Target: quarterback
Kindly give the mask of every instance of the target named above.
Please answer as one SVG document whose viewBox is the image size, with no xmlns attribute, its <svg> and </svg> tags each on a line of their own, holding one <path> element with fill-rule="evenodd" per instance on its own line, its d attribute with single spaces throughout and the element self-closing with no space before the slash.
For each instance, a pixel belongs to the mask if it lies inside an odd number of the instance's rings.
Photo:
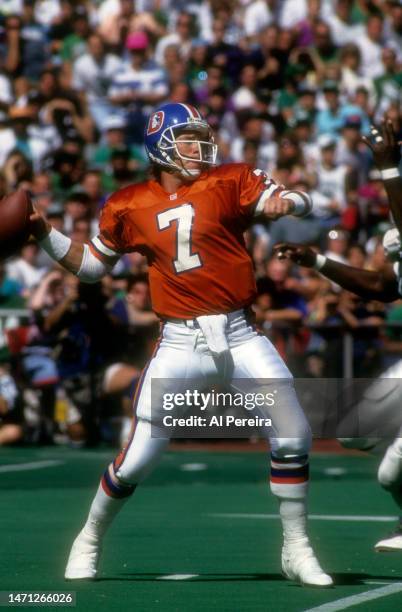
<svg viewBox="0 0 402 612">
<path fill-rule="evenodd" d="M 96 282 L 111 269 L 122 254 L 136 250 L 148 258 L 152 307 L 162 321 L 160 338 L 152 358 L 143 371 L 134 402 L 136 425 L 126 446 L 104 473 L 83 528 L 73 543 L 65 573 L 65 579 L 96 579 L 101 548 L 107 528 L 139 484 L 156 465 L 170 440 L 165 428 L 158 436 L 153 427 L 161 412 L 163 395 L 151 391 L 151 382 L 163 378 L 166 392 L 181 393 L 194 381 L 205 384 L 214 377 L 255 380 L 255 392 L 265 392 L 277 378 L 282 382 L 281 401 L 261 416 L 272 419 L 272 427 L 262 428 L 262 435 L 269 439 L 271 447 L 271 491 L 277 497 L 283 529 L 282 570 L 287 578 L 312 586 L 332 586 L 332 579 L 322 569 L 309 542 L 306 527 L 307 518 L 308 456 L 311 443 L 311 430 L 296 397 L 291 374 L 270 341 L 255 330 L 247 314 L 256 292 L 252 261 L 246 249 L 243 234 L 255 216 L 261 214 L 273 221 L 286 214 L 303 215 L 311 211 L 311 200 L 306 193 L 289 191 L 273 182 L 261 170 L 254 170 L 245 164 L 216 165 L 217 147 L 210 127 L 195 107 L 171 102 L 151 113 L 145 132 L 145 146 L 152 165 L 154 179 L 124 188 L 111 196 L 100 215 L 100 233 L 88 244 L 75 243 L 54 229 L 37 213 L 32 218 L 35 235 L 44 249 L 63 266 L 85 282 Z"/>
</svg>

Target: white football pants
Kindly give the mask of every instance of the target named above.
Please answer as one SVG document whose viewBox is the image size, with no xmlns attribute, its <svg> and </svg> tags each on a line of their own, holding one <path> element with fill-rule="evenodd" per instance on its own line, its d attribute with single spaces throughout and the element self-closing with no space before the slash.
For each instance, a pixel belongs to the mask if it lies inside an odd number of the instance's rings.
<svg viewBox="0 0 402 612">
<path fill-rule="evenodd" d="M 162 398 L 158 398 L 158 392 L 154 385 L 152 394 L 151 385 L 153 379 L 164 379 L 163 392 L 177 393 L 184 392 L 189 388 L 202 389 L 219 380 L 220 373 L 201 331 L 194 321 L 172 323 L 168 322 L 164 324 L 159 342 L 152 358 L 142 374 L 134 403 L 136 427 L 126 447 L 114 462 L 114 472 L 121 483 L 136 484 L 142 481 L 156 465 L 169 442 L 169 435 L 165 428 L 157 438 L 152 424 L 162 415 Z M 247 392 L 252 391 L 248 380 L 256 381 L 252 386 L 255 393 L 274 389 L 276 378 L 279 385 L 278 397 L 271 409 L 265 406 L 262 410 L 262 415 L 271 419 L 272 427 L 262 428 L 261 435 L 270 441 L 272 453 L 279 458 L 299 457 L 307 454 L 311 446 L 311 430 L 297 399 L 291 373 L 271 342 L 264 335 L 259 335 L 247 321 L 243 310 L 229 313 L 226 335 L 233 362 L 233 371 L 230 379 L 248 379 Z"/>
</svg>

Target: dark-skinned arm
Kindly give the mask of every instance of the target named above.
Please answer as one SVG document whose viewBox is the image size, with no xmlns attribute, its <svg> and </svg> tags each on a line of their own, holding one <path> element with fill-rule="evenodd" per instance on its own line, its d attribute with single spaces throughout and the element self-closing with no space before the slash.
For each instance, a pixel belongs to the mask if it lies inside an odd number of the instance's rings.
<svg viewBox="0 0 402 612">
<path fill-rule="evenodd" d="M 361 297 L 369 300 L 374 299 L 386 302 L 390 302 L 399 299 L 397 279 L 391 264 L 387 264 L 382 271 L 370 271 L 352 267 L 327 258 L 324 264 L 318 271 L 332 281 Z M 310 268 L 316 268 L 317 256 L 314 250 L 307 246 L 291 243 L 282 243 L 274 246 L 274 251 L 279 259 L 288 259 L 299 265 Z"/>
<path fill-rule="evenodd" d="M 401 158 L 401 153 L 400 144 L 397 139 L 391 120 L 383 119 L 380 130 L 372 126 L 370 137 L 362 137 L 363 142 L 369 147 L 372 152 L 375 165 L 382 173 L 391 169 L 398 169 Z M 388 198 L 394 222 L 401 236 L 402 236 L 402 178 L 398 172 L 398 175 L 392 178 L 385 178 L 383 174 L 383 182 Z"/>
</svg>

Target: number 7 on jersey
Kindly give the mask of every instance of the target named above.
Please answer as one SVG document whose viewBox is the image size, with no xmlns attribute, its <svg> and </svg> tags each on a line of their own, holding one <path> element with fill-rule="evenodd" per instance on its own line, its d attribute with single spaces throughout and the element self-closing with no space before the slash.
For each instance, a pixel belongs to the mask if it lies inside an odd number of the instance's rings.
<svg viewBox="0 0 402 612">
<path fill-rule="evenodd" d="M 177 222 L 176 233 L 176 259 L 173 260 L 173 265 L 177 274 L 202 266 L 202 262 L 198 253 L 191 253 L 191 237 L 194 214 L 194 207 L 190 204 L 184 204 L 180 206 L 157 214 L 158 229 L 162 231 L 170 227 L 173 222 Z"/>
</svg>

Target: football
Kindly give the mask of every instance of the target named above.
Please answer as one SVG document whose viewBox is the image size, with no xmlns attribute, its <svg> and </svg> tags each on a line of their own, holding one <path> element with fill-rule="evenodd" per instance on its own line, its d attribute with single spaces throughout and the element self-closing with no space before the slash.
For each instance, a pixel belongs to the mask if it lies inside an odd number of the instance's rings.
<svg viewBox="0 0 402 612">
<path fill-rule="evenodd" d="M 30 234 L 29 216 L 33 212 L 32 203 L 29 194 L 25 191 L 21 189 L 7 196 L 0 200 L 0 259 L 4 260 L 17 252 L 27 240 Z"/>
</svg>

